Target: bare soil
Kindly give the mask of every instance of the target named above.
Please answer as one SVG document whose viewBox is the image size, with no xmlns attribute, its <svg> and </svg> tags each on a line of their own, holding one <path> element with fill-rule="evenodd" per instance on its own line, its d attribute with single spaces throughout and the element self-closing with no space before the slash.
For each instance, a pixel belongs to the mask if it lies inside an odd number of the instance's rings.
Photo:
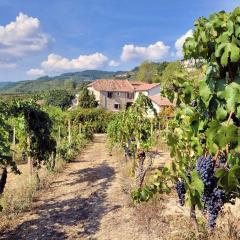
<svg viewBox="0 0 240 240">
<path fill-rule="evenodd" d="M 132 217 L 134 213 L 132 207 L 128 206 L 128 195 L 123 193 L 122 183 L 124 179 L 121 173 L 122 164 L 118 156 L 110 156 L 105 144 L 106 138 L 104 135 L 96 135 L 93 143 L 89 144 L 83 152 L 59 174 L 56 177 L 52 183 L 49 190 L 42 192 L 35 203 L 33 205 L 33 209 L 29 212 L 24 213 L 18 216 L 14 221 L 12 228 L 0 236 L 0 239 L 32 239 L 107 239 L 149 239 L 147 232 L 142 231 L 141 226 L 138 226 Z M 154 240 L 160 238 L 150 238 Z"/>
<path fill-rule="evenodd" d="M 134 207 L 129 199 L 129 182 L 127 170 L 129 164 L 119 155 L 115 153 L 111 157 L 106 146 L 106 135 L 96 135 L 94 141 L 88 145 L 84 151 L 76 158 L 74 162 L 67 164 L 61 173 L 56 174 L 49 188 L 41 192 L 36 200 L 33 204 L 32 210 L 19 215 L 11 222 L 10 227 L 6 232 L 0 235 L 0 239 L 21 240 L 32 240 L 39 239 L 50 240 L 73 239 L 126 240 L 164 240 L 169 239 L 173 240 L 188 239 L 193 239 L 191 227 L 189 224 L 189 209 L 186 207 L 180 207 L 175 192 L 165 197 L 164 195 L 158 196 L 150 202 Z M 154 164 L 153 168 L 157 168 L 170 161 L 169 153 L 163 144 L 159 144 L 158 157 L 154 160 Z M 7 187 L 14 186 L 19 183 L 23 176 L 10 176 Z M 239 217 L 240 200 L 236 205 L 232 207 L 232 217 Z M 26 166 L 22 166 L 22 170 L 26 172 Z"/>
</svg>

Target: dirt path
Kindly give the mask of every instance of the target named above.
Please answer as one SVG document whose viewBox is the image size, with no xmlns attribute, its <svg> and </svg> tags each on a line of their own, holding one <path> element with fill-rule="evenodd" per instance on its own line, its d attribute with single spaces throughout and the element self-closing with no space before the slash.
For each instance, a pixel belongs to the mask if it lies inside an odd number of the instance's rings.
<svg viewBox="0 0 240 240">
<path fill-rule="evenodd" d="M 62 173 L 58 175 L 48 191 L 43 192 L 34 205 L 33 210 L 18 217 L 15 228 L 1 236 L 0 239 L 32 239 L 112 239 L 149 239 L 137 227 L 131 220 L 131 208 L 126 206 L 126 195 L 122 192 L 121 179 L 121 175 L 119 172 L 119 161 L 116 156 L 110 157 L 105 146 L 105 135 L 97 135 L 93 143 L 90 144 L 83 153 L 78 156 L 75 162 L 68 164 L 66 169 Z"/>
</svg>

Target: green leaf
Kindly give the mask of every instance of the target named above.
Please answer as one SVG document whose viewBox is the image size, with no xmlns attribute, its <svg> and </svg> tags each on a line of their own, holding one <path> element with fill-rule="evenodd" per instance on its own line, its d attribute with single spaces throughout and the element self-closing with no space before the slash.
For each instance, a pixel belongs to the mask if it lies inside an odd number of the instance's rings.
<svg viewBox="0 0 240 240">
<path fill-rule="evenodd" d="M 227 116 L 228 113 L 227 112 L 223 107 L 218 107 L 216 113 L 216 118 L 219 120 L 225 120 Z"/>
<path fill-rule="evenodd" d="M 239 183 L 233 171 L 231 169 L 228 174 L 228 188 L 230 188 L 231 189 L 236 187 Z"/>
<path fill-rule="evenodd" d="M 223 125 L 219 128 L 215 134 L 214 138 L 213 136 L 213 141 L 221 148 L 225 147 L 227 144 L 231 142 L 234 143 L 237 141 L 237 132 L 238 128 L 235 125 L 231 124 L 225 124 Z"/>
<path fill-rule="evenodd" d="M 240 85 L 234 82 L 226 86 L 225 90 L 223 94 L 224 97 L 227 103 L 227 110 L 230 111 L 235 111 L 236 104 L 240 103 Z"/>
<path fill-rule="evenodd" d="M 219 38 L 219 43 L 220 41 L 224 43 L 219 44 L 215 51 L 215 56 L 217 57 L 221 57 L 223 52 L 226 45 L 226 42 L 224 42 L 228 39 L 228 36 L 226 35 L 221 35 Z M 227 36 L 227 39 L 226 38 Z"/>
<path fill-rule="evenodd" d="M 210 97 L 212 93 L 210 87 L 206 84 L 207 83 L 203 80 L 199 82 L 199 91 L 200 95 L 205 103 L 205 104 L 209 102 L 208 101 L 210 100 Z"/>
<path fill-rule="evenodd" d="M 238 37 L 239 37 L 240 33 L 240 25 L 235 25 L 235 36 Z M 240 16 L 239 19 L 240 21 Z"/>
<path fill-rule="evenodd" d="M 192 183 L 191 185 L 200 193 L 201 196 L 201 192 L 202 193 L 204 189 L 204 185 L 196 170 L 197 169 L 193 170 L 191 175 Z"/>
<path fill-rule="evenodd" d="M 215 173 L 215 176 L 218 178 L 222 178 L 223 177 L 227 174 L 227 170 L 223 168 L 218 169 Z"/>
<path fill-rule="evenodd" d="M 231 50 L 230 58 L 232 62 L 238 62 L 238 61 L 240 57 L 240 49 L 235 45 L 237 44 L 231 43 L 231 47 L 230 52 Z"/>
<path fill-rule="evenodd" d="M 226 66 L 228 63 L 229 52 L 225 50 L 221 57 L 221 64 L 224 66 Z"/>
</svg>

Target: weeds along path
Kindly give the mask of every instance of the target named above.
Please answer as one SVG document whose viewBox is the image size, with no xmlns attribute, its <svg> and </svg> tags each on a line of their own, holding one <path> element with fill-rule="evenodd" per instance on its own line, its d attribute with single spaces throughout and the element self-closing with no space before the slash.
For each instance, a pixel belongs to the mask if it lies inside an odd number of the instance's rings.
<svg viewBox="0 0 240 240">
<path fill-rule="evenodd" d="M 121 175 L 119 171 L 120 164 L 116 156 L 110 157 L 105 145 L 106 135 L 96 135 L 94 141 L 77 157 L 75 161 L 67 165 L 63 172 L 57 175 L 49 190 L 42 192 L 38 199 L 34 204 L 32 211 L 21 215 L 16 219 L 13 229 L 0 236 L 0 239 L 32 239 L 112 239 L 148 239 L 137 227 L 131 220 L 130 208 L 126 206 L 126 200 L 127 196 L 122 192 L 121 179 Z"/>
</svg>

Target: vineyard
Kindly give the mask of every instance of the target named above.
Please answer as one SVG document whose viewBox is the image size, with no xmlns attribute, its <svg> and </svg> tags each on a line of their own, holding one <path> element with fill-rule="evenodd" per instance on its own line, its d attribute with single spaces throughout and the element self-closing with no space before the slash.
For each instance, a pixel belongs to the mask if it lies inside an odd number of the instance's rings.
<svg viewBox="0 0 240 240">
<path fill-rule="evenodd" d="M 230 13 L 222 12 L 215 13 L 206 18 L 202 17 L 196 20 L 192 38 L 188 37 L 183 46 L 185 60 L 195 60 L 196 65 L 193 71 L 189 72 L 178 62 L 167 65 L 161 76 L 161 94 L 171 101 L 172 107 L 165 108 L 158 114 L 149 98 L 140 93 L 135 102 L 125 110 L 114 113 L 98 108 L 94 97 L 84 88 L 80 95 L 80 108 L 72 109 L 49 98 L 54 95 L 59 96 L 60 92 L 56 91 L 44 96 L 48 99 L 47 104 L 39 105 L 35 98 L 21 99 L 9 99 L 0 103 L 0 239 L 162 239 L 177 240 L 186 239 L 207 240 L 240 239 L 240 144 L 240 6 Z M 70 95 L 65 94 L 66 103 L 72 100 Z M 18 185 L 19 178 L 24 184 Z"/>
</svg>

